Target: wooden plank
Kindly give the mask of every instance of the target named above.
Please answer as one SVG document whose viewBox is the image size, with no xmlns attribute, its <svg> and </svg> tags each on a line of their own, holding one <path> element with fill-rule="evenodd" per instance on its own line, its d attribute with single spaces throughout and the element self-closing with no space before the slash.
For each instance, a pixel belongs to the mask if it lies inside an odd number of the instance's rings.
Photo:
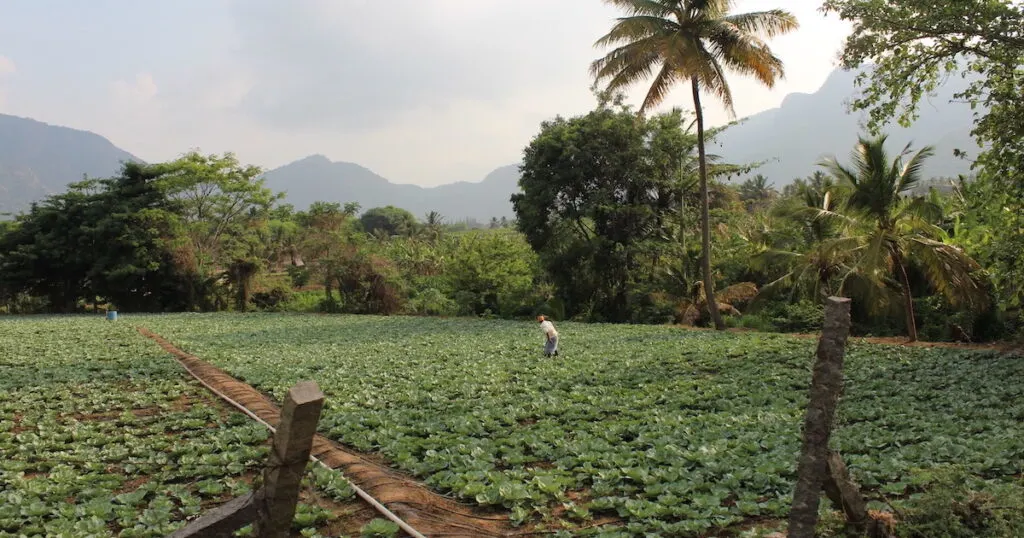
<svg viewBox="0 0 1024 538">
<path fill-rule="evenodd" d="M 168 538 L 226 538 L 231 536 L 233 532 L 255 521 L 258 514 L 257 506 L 260 492 L 250 492 L 206 513 L 186 526 L 171 534 Z"/>
<path fill-rule="evenodd" d="M 803 431 L 802 448 L 797 470 L 797 478 L 789 520 L 788 534 L 790 538 L 813 538 L 818 519 L 818 510 L 822 488 L 827 475 L 827 459 L 828 447 L 835 410 L 842 387 L 842 375 L 844 354 L 850 327 L 850 300 L 846 298 L 830 297 L 826 300 L 824 325 L 817 349 Z"/>
<path fill-rule="evenodd" d="M 270 463 L 264 472 L 264 497 L 259 506 L 259 516 L 256 523 L 256 535 L 260 538 L 286 538 L 295 513 L 302 479 L 309 458 L 313 440 L 324 402 L 324 396 L 315 382 L 307 381 L 296 384 L 289 392 L 285 400 L 270 456 Z"/>
</svg>

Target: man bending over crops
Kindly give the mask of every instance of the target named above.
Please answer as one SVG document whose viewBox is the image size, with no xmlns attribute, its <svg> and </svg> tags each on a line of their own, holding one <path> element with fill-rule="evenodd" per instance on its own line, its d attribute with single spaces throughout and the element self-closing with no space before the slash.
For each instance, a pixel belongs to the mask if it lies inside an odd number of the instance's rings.
<svg viewBox="0 0 1024 538">
<path fill-rule="evenodd" d="M 540 327 L 545 334 L 546 340 L 544 351 L 546 357 L 558 356 L 558 352 L 557 348 L 558 342 L 558 333 L 551 321 L 547 319 L 545 315 L 541 315 L 537 318 L 540 323 Z"/>
</svg>

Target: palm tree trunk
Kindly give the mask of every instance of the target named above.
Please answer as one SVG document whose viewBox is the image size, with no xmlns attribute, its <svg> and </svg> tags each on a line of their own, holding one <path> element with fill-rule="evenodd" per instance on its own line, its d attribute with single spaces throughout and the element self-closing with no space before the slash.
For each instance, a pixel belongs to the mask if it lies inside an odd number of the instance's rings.
<svg viewBox="0 0 1024 538">
<path fill-rule="evenodd" d="M 894 250 L 893 255 L 896 268 L 899 273 L 899 278 L 905 305 L 905 311 L 909 342 L 916 342 L 918 338 L 912 294 L 908 276 L 903 262 L 902 257 L 898 251 Z"/>
<path fill-rule="evenodd" d="M 699 177 L 701 204 L 702 263 L 705 294 L 708 308 L 716 330 L 724 330 L 725 326 L 721 317 L 715 297 L 711 261 L 711 252 L 709 212 L 709 195 L 708 188 L 703 116 L 699 93 L 699 84 L 696 77 L 692 77 L 691 80 L 697 127 L 699 168 Z"/>
</svg>

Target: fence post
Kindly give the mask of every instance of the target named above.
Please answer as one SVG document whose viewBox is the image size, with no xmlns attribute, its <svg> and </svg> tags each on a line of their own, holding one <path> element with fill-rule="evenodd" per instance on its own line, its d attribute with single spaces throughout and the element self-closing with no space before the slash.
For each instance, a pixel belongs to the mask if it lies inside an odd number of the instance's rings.
<svg viewBox="0 0 1024 538">
<path fill-rule="evenodd" d="M 850 298 L 829 297 L 826 302 L 824 324 L 817 349 L 804 425 L 801 455 L 798 462 L 797 477 L 789 519 L 788 538 L 813 538 L 818 519 L 818 510 L 821 492 L 826 478 L 829 440 L 837 402 L 842 388 L 842 376 L 845 348 L 850 328 Z"/>
<path fill-rule="evenodd" d="M 301 480 L 308 462 L 313 440 L 324 401 L 324 395 L 315 382 L 307 381 L 296 384 L 291 388 L 285 400 L 278 429 L 274 436 L 269 465 L 264 472 L 263 496 L 259 505 L 255 531 L 258 538 L 282 538 L 288 536 L 290 526 L 296 512 Z"/>
</svg>

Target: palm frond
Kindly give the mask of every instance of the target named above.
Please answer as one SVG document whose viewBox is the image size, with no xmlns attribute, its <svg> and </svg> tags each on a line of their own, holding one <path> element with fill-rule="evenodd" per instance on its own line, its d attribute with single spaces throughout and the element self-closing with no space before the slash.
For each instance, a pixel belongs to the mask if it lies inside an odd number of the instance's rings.
<svg viewBox="0 0 1024 538">
<path fill-rule="evenodd" d="M 718 21 L 708 30 L 707 41 L 714 57 L 723 64 L 733 70 L 742 74 L 753 76 L 768 87 L 773 87 L 776 81 L 784 75 L 782 60 L 774 55 L 766 44 L 754 35 L 742 31 L 734 25 Z"/>
<path fill-rule="evenodd" d="M 912 258 L 922 270 L 929 282 L 938 292 L 943 294 L 955 306 L 963 306 L 976 311 L 988 307 L 989 299 L 984 283 L 985 275 L 980 265 L 959 249 L 954 246 L 920 236 L 912 236 L 908 242 L 908 250 Z"/>
<path fill-rule="evenodd" d="M 723 68 L 719 61 L 709 54 L 706 64 L 710 69 L 702 70 L 699 74 L 701 85 L 722 103 L 730 117 L 736 117 L 732 93 Z"/>
<path fill-rule="evenodd" d="M 857 171 L 851 169 L 839 163 L 836 158 L 831 157 L 818 162 L 818 166 L 823 168 L 829 172 L 837 181 L 846 183 L 855 188 L 859 181 L 859 177 Z"/>
<path fill-rule="evenodd" d="M 774 9 L 765 11 L 731 15 L 723 17 L 723 21 L 734 26 L 744 33 L 757 35 L 769 38 L 784 34 L 797 29 L 800 25 L 794 15 L 782 9 Z"/>
<path fill-rule="evenodd" d="M 653 80 L 642 104 L 640 108 L 641 112 L 646 111 L 660 104 L 668 94 L 673 86 L 678 80 L 678 73 L 667 64 L 665 64 Z"/>
<path fill-rule="evenodd" d="M 926 146 L 914 154 L 902 167 L 897 176 L 899 179 L 897 190 L 898 193 L 902 193 L 912 189 L 922 180 L 921 172 L 923 167 L 924 161 L 934 155 L 934 147 L 930 146 Z M 909 152 L 910 143 L 903 151 Z"/>
<path fill-rule="evenodd" d="M 673 4 L 679 4 L 679 2 L 670 2 L 655 0 L 604 0 L 605 3 L 619 8 L 631 15 L 642 15 L 660 17 L 667 17 L 676 14 Z"/>
<path fill-rule="evenodd" d="M 682 29 L 679 24 L 669 19 L 650 16 L 632 16 L 617 19 L 617 22 L 610 31 L 595 42 L 594 47 L 602 47 L 615 46 L 621 44 L 630 44 L 643 39 L 654 37 L 659 37 L 663 39 L 667 39 L 679 33 Z"/>
<path fill-rule="evenodd" d="M 924 223 L 931 224 L 939 222 L 942 220 L 944 212 L 942 207 L 938 203 L 923 197 L 915 197 L 907 199 L 900 204 L 895 212 L 897 221 L 905 219 L 912 221 L 920 221 Z M 941 231 L 941 228 L 935 227 L 935 229 Z M 929 234 L 932 238 L 937 236 Z"/>
<path fill-rule="evenodd" d="M 598 80 L 609 79 L 608 88 L 614 90 L 627 87 L 636 82 L 649 78 L 656 68 L 663 60 L 657 48 L 648 45 L 654 38 L 626 45 L 612 51 L 603 58 L 591 63 L 591 74 Z"/>
</svg>

